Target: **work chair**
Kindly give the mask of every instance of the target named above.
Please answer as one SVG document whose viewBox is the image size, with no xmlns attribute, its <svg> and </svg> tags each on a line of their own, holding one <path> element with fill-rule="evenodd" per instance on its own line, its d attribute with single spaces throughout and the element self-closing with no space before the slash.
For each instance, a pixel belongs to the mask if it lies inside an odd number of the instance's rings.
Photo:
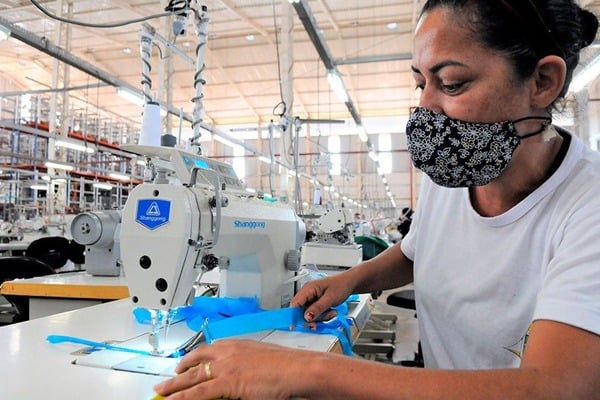
<svg viewBox="0 0 600 400">
<path fill-rule="evenodd" d="M 389 305 L 411 310 L 415 310 L 415 318 L 417 317 L 415 295 L 414 289 L 410 289 L 406 288 L 389 294 L 385 301 Z M 417 347 L 417 352 L 416 352 L 413 360 L 409 360 L 401 361 L 400 364 L 407 367 L 424 367 L 424 363 L 421 345 L 419 340 Z"/>
<path fill-rule="evenodd" d="M 55 270 L 56 270 L 64 266 L 69 258 L 69 251 L 70 245 L 69 240 L 64 237 L 58 236 L 48 236 L 39 238 L 30 243 L 25 252 L 25 256 L 37 259 L 51 266 Z"/>
<path fill-rule="evenodd" d="M 68 259 L 76 265 L 84 265 L 85 261 L 85 245 L 78 243 L 72 239 L 70 239 L 68 247 Z"/>
<path fill-rule="evenodd" d="M 50 275 L 55 273 L 54 268 L 44 262 L 34 258 L 26 256 L 8 256 L 4 257 L 0 257 L 0 284 L 10 280 L 31 278 L 39 276 Z M 29 301 L 28 297 L 9 295 L 3 295 L 7 302 L 0 305 L 0 325 L 25 321 L 29 319 Z"/>
<path fill-rule="evenodd" d="M 368 358 L 373 358 L 372 356 L 378 354 L 383 354 L 389 359 L 392 359 L 395 347 L 396 333 L 390 328 L 397 322 L 397 316 L 394 314 L 373 313 L 362 330 L 353 348 L 355 353 L 366 356 Z M 384 240 L 376 236 L 370 235 L 358 235 L 354 237 L 355 243 L 362 244 L 363 261 L 373 258 L 388 248 L 389 244 Z M 381 296 L 381 292 L 375 292 L 370 294 L 374 300 Z"/>
</svg>

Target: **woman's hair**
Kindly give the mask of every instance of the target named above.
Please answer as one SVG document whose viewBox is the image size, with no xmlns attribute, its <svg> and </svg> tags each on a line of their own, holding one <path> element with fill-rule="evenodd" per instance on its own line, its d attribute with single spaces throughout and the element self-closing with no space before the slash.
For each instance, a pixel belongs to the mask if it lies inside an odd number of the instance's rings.
<svg viewBox="0 0 600 400">
<path fill-rule="evenodd" d="M 548 55 L 556 55 L 564 58 L 567 68 L 565 83 L 558 97 L 559 99 L 565 96 L 572 78 L 573 72 L 579 61 L 580 50 L 594 42 L 598 27 L 598 19 L 594 14 L 579 7 L 574 0 L 427 0 L 420 15 L 440 6 L 455 11 L 454 15 L 467 21 L 467 26 L 475 33 L 474 38 L 486 46 L 506 54 L 513 63 L 517 76 L 522 79 L 530 77 L 540 59 Z"/>
</svg>

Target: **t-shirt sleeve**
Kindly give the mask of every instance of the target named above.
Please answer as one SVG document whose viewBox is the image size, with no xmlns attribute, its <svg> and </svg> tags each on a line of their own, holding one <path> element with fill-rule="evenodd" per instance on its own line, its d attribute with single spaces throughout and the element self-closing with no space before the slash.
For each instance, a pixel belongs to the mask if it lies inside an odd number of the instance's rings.
<svg viewBox="0 0 600 400">
<path fill-rule="evenodd" d="M 553 246 L 555 253 L 549 261 L 543 280 L 534 314 L 534 320 L 544 319 L 556 321 L 574 326 L 600 335 L 600 202 L 596 199 L 588 197 L 588 199 L 581 199 L 580 206 L 568 217 L 559 231 L 553 238 Z"/>
</svg>

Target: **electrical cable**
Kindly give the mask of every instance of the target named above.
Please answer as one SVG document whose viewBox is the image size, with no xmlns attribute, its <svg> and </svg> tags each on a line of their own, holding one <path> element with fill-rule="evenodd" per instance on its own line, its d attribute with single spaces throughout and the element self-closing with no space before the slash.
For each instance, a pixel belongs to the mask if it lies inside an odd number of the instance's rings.
<svg viewBox="0 0 600 400">
<path fill-rule="evenodd" d="M 279 91 L 280 97 L 280 102 L 274 107 L 273 112 L 275 116 L 275 109 L 281 104 L 283 105 L 283 109 L 278 116 L 281 117 L 286 114 L 287 110 L 287 105 L 283 97 L 283 93 L 281 73 L 281 67 L 279 51 L 279 44 L 278 29 L 276 20 L 276 16 L 275 1 L 272 1 L 273 15 L 273 21 L 275 37 L 276 53 L 277 58 L 278 74 Z"/>
<path fill-rule="evenodd" d="M 30 0 L 31 3 L 40 11 L 47 16 L 51 18 L 62 22 L 80 26 L 88 27 L 93 28 L 111 28 L 120 27 L 157 18 L 165 17 L 173 15 L 176 12 L 168 12 L 157 14 L 152 15 L 135 19 L 116 22 L 115 23 L 101 24 L 91 23 L 74 20 L 69 19 L 61 17 L 52 13 L 46 9 L 35 0 Z"/>
</svg>

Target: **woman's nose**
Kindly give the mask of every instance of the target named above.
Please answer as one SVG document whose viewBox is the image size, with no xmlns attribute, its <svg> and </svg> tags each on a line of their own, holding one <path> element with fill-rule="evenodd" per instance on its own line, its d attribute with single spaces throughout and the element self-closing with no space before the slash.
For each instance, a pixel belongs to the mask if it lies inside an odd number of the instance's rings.
<svg viewBox="0 0 600 400">
<path fill-rule="evenodd" d="M 439 99 L 439 92 L 435 91 L 435 88 L 429 86 L 425 86 L 421 91 L 419 99 L 419 106 L 433 111 L 437 113 L 443 113 L 443 108 Z"/>
</svg>

